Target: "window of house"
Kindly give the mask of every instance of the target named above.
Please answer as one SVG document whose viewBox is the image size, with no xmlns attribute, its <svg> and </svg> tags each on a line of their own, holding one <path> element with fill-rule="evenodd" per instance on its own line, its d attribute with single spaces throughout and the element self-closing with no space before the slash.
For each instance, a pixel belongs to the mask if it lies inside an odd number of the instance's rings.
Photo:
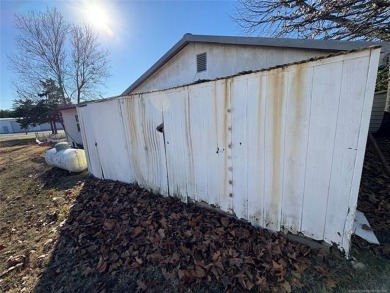
<svg viewBox="0 0 390 293">
<path fill-rule="evenodd" d="M 195 57 L 197 57 L 197 72 L 207 71 L 207 57 L 206 52 L 203 53 L 199 54 Z"/>
</svg>

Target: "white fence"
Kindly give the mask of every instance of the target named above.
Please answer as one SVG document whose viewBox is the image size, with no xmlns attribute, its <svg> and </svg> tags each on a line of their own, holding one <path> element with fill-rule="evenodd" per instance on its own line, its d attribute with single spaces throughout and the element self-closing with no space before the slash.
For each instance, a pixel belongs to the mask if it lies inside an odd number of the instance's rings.
<svg viewBox="0 0 390 293">
<path fill-rule="evenodd" d="M 360 51 L 233 77 L 161 91 L 125 97 L 89 104 L 78 109 L 81 120 L 83 140 L 87 153 L 89 170 L 96 177 L 138 183 L 142 186 L 163 194 L 207 202 L 249 221 L 253 224 L 273 230 L 300 232 L 314 239 L 335 243 L 348 253 L 359 187 L 379 57 L 380 49 L 367 49 Z M 155 130 L 163 122 L 164 134 Z"/>
</svg>

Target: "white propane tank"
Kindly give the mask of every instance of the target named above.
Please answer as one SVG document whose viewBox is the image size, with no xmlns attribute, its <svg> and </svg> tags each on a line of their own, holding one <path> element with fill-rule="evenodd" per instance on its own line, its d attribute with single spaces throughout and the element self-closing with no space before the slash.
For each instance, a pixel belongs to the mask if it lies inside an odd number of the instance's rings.
<svg viewBox="0 0 390 293">
<path fill-rule="evenodd" d="M 87 169 L 87 164 L 86 160 L 85 151 L 80 149 L 71 149 L 69 143 L 65 142 L 57 143 L 54 148 L 51 149 L 46 152 L 45 159 L 46 163 L 51 166 L 67 170 L 71 172 L 80 172 Z"/>
</svg>

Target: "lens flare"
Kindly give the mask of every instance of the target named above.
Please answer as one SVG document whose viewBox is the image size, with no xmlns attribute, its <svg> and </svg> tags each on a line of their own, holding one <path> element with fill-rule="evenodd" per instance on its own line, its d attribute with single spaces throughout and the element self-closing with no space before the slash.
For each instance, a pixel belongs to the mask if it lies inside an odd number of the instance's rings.
<svg viewBox="0 0 390 293">
<path fill-rule="evenodd" d="M 84 6 L 84 11 L 88 22 L 98 29 L 103 31 L 109 35 L 111 37 L 113 36 L 113 32 L 111 27 L 110 24 L 111 20 L 108 12 L 101 3 L 94 1 L 86 1 Z"/>
</svg>

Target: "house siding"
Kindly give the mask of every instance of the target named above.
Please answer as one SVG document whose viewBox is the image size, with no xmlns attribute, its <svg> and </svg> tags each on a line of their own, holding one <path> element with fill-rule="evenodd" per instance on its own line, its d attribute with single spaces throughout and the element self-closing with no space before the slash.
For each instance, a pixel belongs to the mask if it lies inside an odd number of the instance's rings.
<svg viewBox="0 0 390 293">
<path fill-rule="evenodd" d="M 20 124 L 17 122 L 17 118 L 0 118 L 0 134 L 15 133 L 35 132 L 44 131 L 51 131 L 51 128 L 49 123 L 40 124 L 36 126 L 32 127 L 31 125 L 28 129 L 22 129 Z M 61 130 L 63 129 L 61 124 L 60 123 L 56 123 L 57 130 Z"/>
<path fill-rule="evenodd" d="M 200 43 L 191 43 L 186 46 L 162 67 L 131 93 L 138 93 L 170 88 L 187 84 L 204 79 L 213 79 L 236 74 L 240 72 L 247 71 L 257 70 L 308 59 L 314 57 L 329 55 L 329 52 L 313 50 L 282 48 L 257 47 L 234 45 L 227 45 Z M 207 71 L 197 72 L 196 55 L 207 52 Z"/>
<path fill-rule="evenodd" d="M 383 118 L 385 109 L 387 91 L 382 91 L 384 92 L 379 92 L 375 93 L 373 101 L 373 105 L 371 114 L 370 125 L 369 131 L 374 133 L 378 131 L 382 123 Z"/>
</svg>

